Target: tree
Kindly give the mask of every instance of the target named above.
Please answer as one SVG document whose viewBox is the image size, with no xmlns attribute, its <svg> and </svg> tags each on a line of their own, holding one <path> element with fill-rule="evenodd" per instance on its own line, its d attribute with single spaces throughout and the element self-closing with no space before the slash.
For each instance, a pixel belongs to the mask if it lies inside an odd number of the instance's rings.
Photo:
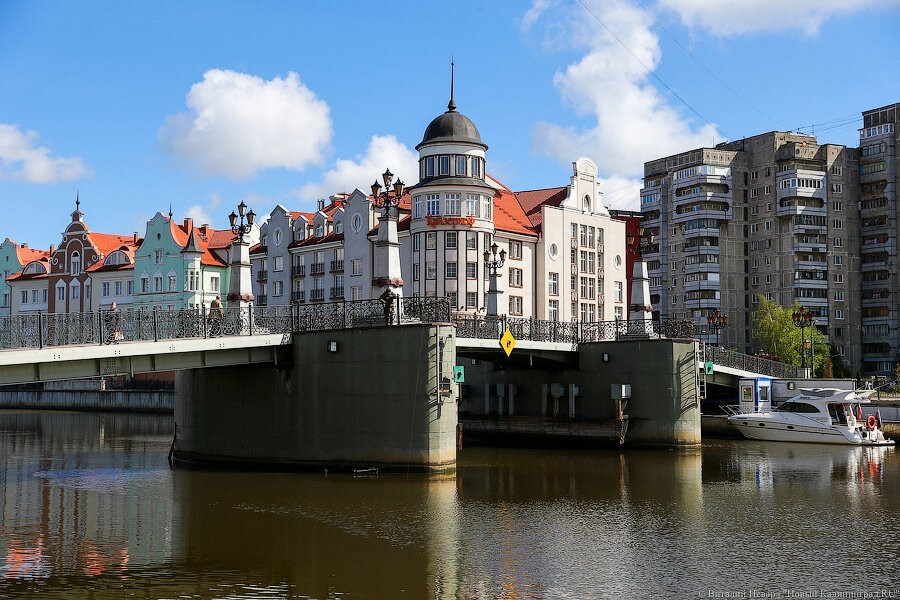
<svg viewBox="0 0 900 600">
<path fill-rule="evenodd" d="M 801 305 L 797 301 L 789 308 L 784 307 L 758 294 L 759 308 L 753 315 L 753 338 L 758 348 L 766 353 L 779 357 L 783 362 L 799 366 L 802 364 L 801 349 L 809 355 L 808 343 L 812 338 L 814 346 L 815 373 L 824 376 L 826 363 L 830 358 L 830 345 L 825 335 L 813 326 L 801 329 L 794 325 L 792 315 L 801 309 Z"/>
</svg>

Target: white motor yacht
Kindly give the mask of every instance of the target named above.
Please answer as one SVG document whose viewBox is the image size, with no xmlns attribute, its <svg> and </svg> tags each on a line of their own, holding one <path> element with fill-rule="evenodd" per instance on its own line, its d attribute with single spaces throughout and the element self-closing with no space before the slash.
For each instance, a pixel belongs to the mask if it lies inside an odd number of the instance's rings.
<svg viewBox="0 0 900 600">
<path fill-rule="evenodd" d="M 858 392 L 828 388 L 805 389 L 776 408 L 758 409 L 752 412 L 737 412 L 728 417 L 728 421 L 745 437 L 758 440 L 880 446 L 894 445 L 895 441 L 885 437 L 881 429 L 880 419 L 873 414 L 862 420 L 861 404 L 870 403 L 866 392 Z"/>
</svg>

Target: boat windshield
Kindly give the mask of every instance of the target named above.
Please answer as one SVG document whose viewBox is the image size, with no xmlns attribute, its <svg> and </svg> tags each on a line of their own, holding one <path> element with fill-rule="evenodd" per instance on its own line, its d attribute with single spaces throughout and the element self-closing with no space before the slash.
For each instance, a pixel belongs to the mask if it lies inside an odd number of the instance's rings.
<svg viewBox="0 0 900 600">
<path fill-rule="evenodd" d="M 833 423 L 842 425 L 847 424 L 847 419 L 848 409 L 844 404 L 830 403 L 828 405 L 828 411 Z"/>
<path fill-rule="evenodd" d="M 816 406 L 803 402 L 793 401 L 789 401 L 782 404 L 777 409 L 782 412 L 803 413 L 820 413 L 820 410 Z"/>
</svg>

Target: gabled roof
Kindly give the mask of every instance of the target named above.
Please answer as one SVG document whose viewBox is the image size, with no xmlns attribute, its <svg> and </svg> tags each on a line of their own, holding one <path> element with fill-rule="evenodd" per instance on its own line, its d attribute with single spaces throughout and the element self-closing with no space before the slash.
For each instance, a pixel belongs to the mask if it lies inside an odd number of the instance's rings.
<svg viewBox="0 0 900 600">
<path fill-rule="evenodd" d="M 109 271 L 127 269 L 133 268 L 133 260 L 135 251 L 143 241 L 142 239 L 135 239 L 135 236 L 126 236 L 115 234 L 107 234 L 103 233 L 89 232 L 88 237 L 101 258 L 83 270 L 89 272 Z M 105 265 L 105 259 L 111 254 L 117 251 L 121 251 L 127 254 L 131 258 L 132 264 L 128 265 Z"/>
<path fill-rule="evenodd" d="M 11 281 L 43 279 L 48 277 L 50 269 L 49 262 L 49 257 L 43 257 L 32 261 L 23 265 L 23 269 L 16 273 L 9 276 L 6 280 L 7 282 Z M 24 271 L 27 266 L 34 262 L 40 262 L 45 263 L 45 272 L 36 274 L 24 274 Z"/>
<path fill-rule="evenodd" d="M 49 258 L 50 254 L 48 250 L 30 248 L 25 244 L 16 244 L 16 254 L 20 264 L 25 265 L 36 260 L 40 260 L 42 258 Z"/>
<path fill-rule="evenodd" d="M 305 248 L 321 244 L 341 241 L 345 238 L 343 233 L 338 234 L 333 232 L 331 232 L 323 236 L 315 236 L 292 242 L 287 248 Z"/>
<path fill-rule="evenodd" d="M 497 189 L 493 201 L 493 219 L 496 230 L 536 237 L 537 233 L 514 193 L 505 188 Z"/>
<path fill-rule="evenodd" d="M 536 232 L 540 232 L 543 220 L 542 205 L 558 207 L 568 197 L 568 186 L 559 187 L 536 190 L 517 192 L 515 194 L 517 200 L 523 209 L 533 227 Z"/>
</svg>

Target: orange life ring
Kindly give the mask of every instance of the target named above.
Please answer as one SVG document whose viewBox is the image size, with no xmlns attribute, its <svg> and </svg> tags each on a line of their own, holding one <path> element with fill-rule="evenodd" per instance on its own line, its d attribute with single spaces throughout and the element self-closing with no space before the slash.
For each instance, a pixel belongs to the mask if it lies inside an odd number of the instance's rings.
<svg viewBox="0 0 900 600">
<path fill-rule="evenodd" d="M 873 415 L 869 415 L 866 420 L 866 426 L 867 430 L 874 430 L 877 426 L 877 420 L 875 416 Z"/>
</svg>

